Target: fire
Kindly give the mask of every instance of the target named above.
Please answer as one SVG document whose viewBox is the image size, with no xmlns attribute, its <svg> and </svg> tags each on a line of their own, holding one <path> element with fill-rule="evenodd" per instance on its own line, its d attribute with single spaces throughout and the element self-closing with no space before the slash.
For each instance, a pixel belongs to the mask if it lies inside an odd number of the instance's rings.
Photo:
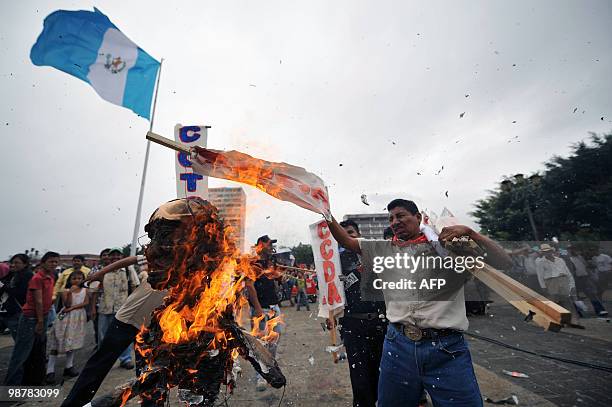
<svg viewBox="0 0 612 407">
<path fill-rule="evenodd" d="M 263 273 L 267 273 L 271 279 L 279 276 L 267 270 L 262 270 L 252 264 L 258 259 L 251 255 L 241 254 L 235 244 L 230 227 L 221 227 L 219 222 L 196 223 L 184 234 L 186 238 L 180 250 L 176 250 L 165 283 L 171 285 L 163 308 L 157 310 L 153 315 L 163 333 L 161 340 L 162 344 L 177 345 L 190 343 L 198 340 L 203 333 L 213 334 L 214 338 L 208 346 L 209 350 L 227 349 L 232 338 L 221 325 L 229 313 L 236 320 L 241 320 L 250 313 L 250 305 L 243 294 L 245 279 L 254 280 Z M 278 340 L 278 334 L 272 329 L 283 321 L 280 316 L 267 320 L 265 330 L 259 330 L 259 322 L 263 316 L 255 324 L 251 334 L 265 342 L 272 342 Z M 206 253 L 197 269 L 193 270 L 189 255 L 197 251 L 197 245 L 213 244 L 217 246 L 217 253 Z M 143 345 L 143 335 L 148 332 L 148 328 L 142 327 L 137 339 L 137 349 L 145 359 L 154 359 L 156 351 Z M 234 359 L 239 355 L 237 349 L 229 349 Z"/>
<path fill-rule="evenodd" d="M 324 214 L 330 213 L 329 199 L 326 187 L 320 178 L 300 167 L 293 166 L 282 162 L 269 162 L 238 151 L 224 152 L 193 146 L 192 165 L 193 171 L 200 174 L 234 181 L 252 186 L 278 199 L 292 202 L 307 209 Z"/>
</svg>

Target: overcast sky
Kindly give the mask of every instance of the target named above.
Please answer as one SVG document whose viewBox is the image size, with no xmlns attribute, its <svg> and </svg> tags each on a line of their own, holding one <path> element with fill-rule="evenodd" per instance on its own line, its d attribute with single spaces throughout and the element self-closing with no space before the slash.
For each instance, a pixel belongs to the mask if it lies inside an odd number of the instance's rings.
<svg viewBox="0 0 612 407">
<path fill-rule="evenodd" d="M 538 171 L 553 154 L 567 155 L 571 144 L 588 137 L 588 132 L 604 133 L 612 130 L 612 3 L 608 1 L 463 1 L 429 2 L 353 1 L 188 1 L 175 2 L 127 1 L 36 1 L 2 2 L 0 35 L 1 145 L 0 260 L 31 247 L 74 253 L 98 253 L 102 248 L 131 242 L 149 122 L 128 110 L 103 101 L 88 84 L 52 68 L 34 66 L 29 59 L 30 49 L 42 29 L 43 19 L 54 10 L 101 9 L 124 34 L 157 59 L 164 58 L 154 131 L 171 138 L 175 123 L 210 125 L 209 148 L 236 149 L 264 159 L 292 163 L 319 175 L 329 187 L 332 210 L 338 219 L 347 213 L 380 212 L 390 199 L 403 196 L 439 213 L 445 205 L 470 226 L 474 202 L 496 187 L 505 175 Z M 308 241 L 308 225 L 321 217 L 247 186 L 247 241 L 252 243 L 260 234 L 270 234 L 285 246 Z M 174 152 L 153 144 L 144 201 L 142 226 L 157 206 L 175 197 Z M 210 186 L 232 185 L 228 181 L 211 180 Z M 368 194 L 370 207 L 361 204 L 360 194 Z"/>
</svg>

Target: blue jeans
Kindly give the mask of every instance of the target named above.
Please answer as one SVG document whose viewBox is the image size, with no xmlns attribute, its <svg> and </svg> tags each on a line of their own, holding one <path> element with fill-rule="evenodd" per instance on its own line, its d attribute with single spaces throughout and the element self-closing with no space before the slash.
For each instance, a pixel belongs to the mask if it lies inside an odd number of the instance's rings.
<svg viewBox="0 0 612 407">
<path fill-rule="evenodd" d="M 5 325 L 9 330 L 12 337 L 14 341 L 16 341 L 19 322 L 20 317 L 22 312 L 18 312 L 10 316 L 4 315 L 0 317 Z"/>
<path fill-rule="evenodd" d="M 426 389 L 436 407 L 467 407 L 484 406 L 474 371 L 468 346 L 462 334 L 458 333 L 414 342 L 401 333 L 393 324 L 389 324 L 385 338 L 380 368 L 380 375 L 378 389 L 378 407 L 417 406 L 423 390 Z"/>
<path fill-rule="evenodd" d="M 259 323 L 259 330 L 267 335 L 269 334 L 268 328 L 266 326 L 267 321 L 273 318 L 275 318 L 282 314 L 278 305 L 272 305 L 264 308 L 263 307 L 264 317 Z M 273 329 L 273 331 L 279 334 L 279 337 L 274 341 L 265 342 L 264 347 L 270 352 L 271 356 L 275 358 L 277 350 L 278 344 L 282 330 L 281 324 L 277 324 Z M 254 318 L 254 308 L 251 308 L 251 317 Z M 256 371 L 256 378 L 258 379 L 262 377 Z"/>
<path fill-rule="evenodd" d="M 4 385 L 21 385 L 24 378 L 24 367 L 32 353 L 42 353 L 44 359 L 45 349 L 35 349 L 35 346 L 45 346 L 47 317 L 45 316 L 43 323 L 44 331 L 39 337 L 39 341 L 35 341 L 36 338 L 35 329 L 37 322 L 37 317 L 27 317 L 21 314 L 18 325 L 16 338 L 8 368 L 7 374 Z M 39 367 L 44 369 L 44 365 Z"/>
<path fill-rule="evenodd" d="M 297 310 L 299 311 L 301 306 L 306 306 L 307 310 L 310 310 L 310 308 L 307 295 L 304 290 L 298 290 L 296 301 L 297 305 L 296 311 Z"/>
<path fill-rule="evenodd" d="M 109 327 L 112 323 L 114 319 L 115 314 L 98 314 L 98 349 L 100 349 L 105 335 Z M 126 363 L 132 361 L 132 356 L 133 342 L 128 345 L 128 347 L 120 354 L 119 359 L 120 363 Z"/>
</svg>

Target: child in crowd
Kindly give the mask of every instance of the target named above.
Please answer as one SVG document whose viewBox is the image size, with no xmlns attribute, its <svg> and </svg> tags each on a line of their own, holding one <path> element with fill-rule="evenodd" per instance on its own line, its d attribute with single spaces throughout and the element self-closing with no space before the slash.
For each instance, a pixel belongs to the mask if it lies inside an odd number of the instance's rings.
<svg viewBox="0 0 612 407">
<path fill-rule="evenodd" d="M 49 344 L 50 352 L 47 367 L 46 383 L 53 384 L 55 380 L 55 363 L 58 354 L 66 354 L 66 362 L 63 376 L 76 377 L 79 373 L 74 366 L 74 357 L 75 351 L 83 347 L 85 332 L 85 326 L 87 321 L 86 308 L 89 303 L 89 298 L 86 289 L 81 286 L 86 276 L 81 270 L 71 272 L 66 285 L 66 289 L 61 294 L 64 307 L 60 312 L 49 334 Z"/>
</svg>

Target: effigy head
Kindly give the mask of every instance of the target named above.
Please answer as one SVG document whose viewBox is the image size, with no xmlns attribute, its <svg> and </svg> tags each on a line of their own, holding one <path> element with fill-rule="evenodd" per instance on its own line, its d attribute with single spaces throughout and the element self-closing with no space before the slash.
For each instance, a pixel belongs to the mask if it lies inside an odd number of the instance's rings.
<svg viewBox="0 0 612 407">
<path fill-rule="evenodd" d="M 176 286 L 187 279 L 196 271 L 214 271 L 225 254 L 236 249 L 232 240 L 227 239 L 224 224 L 220 219 L 216 208 L 207 201 L 197 197 L 190 197 L 170 201 L 162 205 L 154 211 L 145 227 L 147 233 L 151 241 L 145 251 L 150 270 L 148 281 L 154 289 L 161 290 Z"/>
</svg>

